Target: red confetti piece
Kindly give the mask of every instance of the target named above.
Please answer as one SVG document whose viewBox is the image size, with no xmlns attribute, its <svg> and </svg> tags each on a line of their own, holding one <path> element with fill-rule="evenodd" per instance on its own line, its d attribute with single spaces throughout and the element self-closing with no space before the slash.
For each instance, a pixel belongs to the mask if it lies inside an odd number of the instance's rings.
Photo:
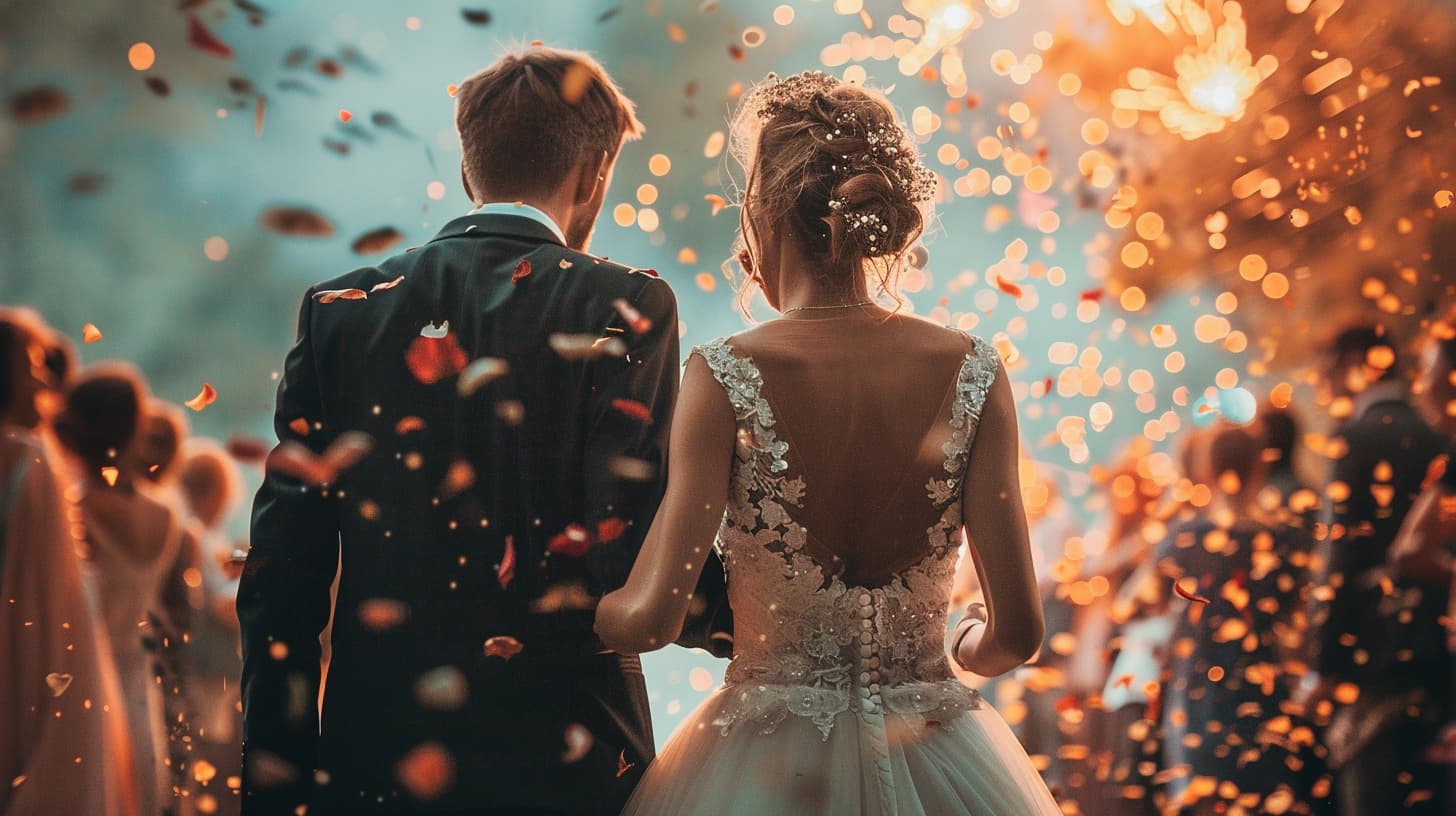
<svg viewBox="0 0 1456 816">
<path fill-rule="evenodd" d="M 590 531 L 578 524 L 568 524 L 564 531 L 554 536 L 548 543 L 548 550 L 555 554 L 572 557 L 579 557 L 585 555 L 590 548 L 592 543 Z"/>
<path fill-rule="evenodd" d="M 1074 694 L 1067 694 L 1058 700 L 1054 707 L 1056 712 L 1059 713 L 1070 711 L 1080 710 L 1082 706 L 1079 697 Z"/>
<path fill-rule="evenodd" d="M 495 636 L 485 640 L 484 649 L 485 655 L 489 657 L 498 657 L 508 661 L 523 650 L 523 646 L 516 638 L 509 636 Z"/>
<path fill-rule="evenodd" d="M 633 419 L 644 424 L 650 424 L 654 421 L 650 411 L 644 404 L 634 400 L 622 398 L 616 398 L 611 401 L 612 408 Z"/>
<path fill-rule="evenodd" d="M 532 266 L 529 259 L 522 259 L 513 270 L 511 278 L 511 283 L 516 283 L 532 274 Z"/>
<path fill-rule="evenodd" d="M 401 435 L 426 429 L 426 423 L 422 418 L 411 415 L 403 418 L 398 421 L 395 426 L 395 434 Z"/>
<path fill-rule="evenodd" d="M 406 620 L 410 610 L 407 604 L 396 599 L 380 598 L 372 598 L 361 602 L 358 608 L 358 617 L 365 627 L 378 632 L 394 628 Z"/>
<path fill-rule="evenodd" d="M 613 306 L 634 333 L 642 334 L 651 330 L 653 323 L 651 319 L 644 316 L 627 301 L 621 297 L 613 301 Z"/>
<path fill-rule="evenodd" d="M 97 342 L 103 339 L 103 334 L 95 324 L 87 322 L 83 328 L 83 339 L 84 343 L 89 344 Z"/>
<path fill-rule="evenodd" d="M 1178 596 L 1192 602 L 1206 604 L 1210 602 L 1209 598 L 1194 593 L 1188 590 L 1184 589 L 1180 581 L 1175 581 L 1173 585 L 1173 589 Z"/>
<path fill-rule="evenodd" d="M 1100 289 L 1093 289 L 1083 290 L 1079 295 L 1079 300 L 1083 301 L 1096 302 L 1100 301 L 1104 294 L 1104 290 Z"/>
<path fill-rule="evenodd" d="M 597 522 L 597 540 L 601 543 L 608 543 L 617 539 L 626 531 L 628 524 L 623 520 L 616 517 L 610 517 Z"/>
<path fill-rule="evenodd" d="M 994 276 L 996 287 L 1003 292 L 1013 297 L 1020 298 L 1023 293 L 1022 288 L 1017 284 L 1013 282 L 1004 280 L 998 276 Z"/>
<path fill-rule="evenodd" d="M 199 412 L 216 401 L 217 397 L 217 392 L 215 388 L 208 383 L 204 383 L 201 388 L 200 392 L 193 398 L 184 403 L 188 408 Z"/>
<path fill-rule="evenodd" d="M 444 337 L 434 337 L 422 336 L 415 338 L 406 354 L 406 365 L 417 380 L 426 385 L 432 385 L 457 374 L 468 364 L 468 358 L 453 336 L 447 332 Z"/>
<path fill-rule="evenodd" d="M 297 417 L 288 424 L 289 429 L 297 435 L 301 437 L 306 437 L 311 430 L 311 426 L 307 419 L 303 417 Z"/>
<path fill-rule="evenodd" d="M 233 50 L 229 45 L 218 38 L 201 20 L 197 15 L 189 15 L 187 36 L 190 45 L 201 52 L 222 58 L 232 58 L 234 54 Z"/>
<path fill-rule="evenodd" d="M 503 590 L 507 588 L 515 576 L 516 554 L 512 536 L 507 536 L 501 561 L 496 571 L 498 581 L 500 586 Z"/>
<path fill-rule="evenodd" d="M 350 121 L 353 117 L 352 113 L 346 109 L 341 109 L 339 112 L 339 118 L 341 122 L 346 123 Z"/>
<path fill-rule="evenodd" d="M 262 440 L 245 436 L 233 436 L 226 442 L 226 450 L 236 460 L 247 463 L 259 463 L 265 460 L 270 450 L 269 445 Z"/>
<path fill-rule="evenodd" d="M 452 755 L 438 743 L 424 743 L 411 750 L 396 766 L 396 776 L 413 797 L 423 801 L 432 801 L 444 795 L 453 784 L 455 775 L 455 765 Z"/>
</svg>

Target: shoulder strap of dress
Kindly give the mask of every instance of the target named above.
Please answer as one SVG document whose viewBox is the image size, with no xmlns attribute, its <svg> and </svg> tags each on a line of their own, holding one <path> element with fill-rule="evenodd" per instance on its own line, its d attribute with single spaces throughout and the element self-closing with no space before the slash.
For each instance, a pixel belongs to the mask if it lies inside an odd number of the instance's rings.
<svg viewBox="0 0 1456 816">
<path fill-rule="evenodd" d="M 952 477 L 959 478 L 965 469 L 987 395 L 996 376 L 999 360 L 994 345 L 980 337 L 969 334 L 975 345 L 966 355 L 958 374 L 950 421 L 952 435 L 942 448 L 946 456 L 944 469 Z"/>
<path fill-rule="evenodd" d="M 723 387 L 729 398 L 738 420 L 745 420 L 757 413 L 763 383 L 762 376 L 751 358 L 737 355 L 726 338 L 720 337 L 692 349 L 689 355 L 696 354 L 704 358 L 717 382 Z"/>
</svg>

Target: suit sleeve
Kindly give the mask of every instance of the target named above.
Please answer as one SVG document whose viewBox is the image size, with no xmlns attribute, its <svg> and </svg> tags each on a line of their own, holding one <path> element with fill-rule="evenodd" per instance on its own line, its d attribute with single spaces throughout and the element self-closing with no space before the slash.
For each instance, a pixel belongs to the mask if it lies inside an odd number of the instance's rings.
<svg viewBox="0 0 1456 816">
<path fill-rule="evenodd" d="M 620 335 L 629 347 L 625 358 L 606 358 L 596 363 L 588 409 L 589 428 L 585 448 L 585 520 L 597 540 L 586 556 L 592 594 L 599 596 L 623 586 L 663 495 L 666 482 L 668 431 L 678 391 L 678 318 L 675 298 L 667 283 L 652 278 L 632 297 L 632 306 L 652 323 L 646 332 L 634 333 L 619 318 L 611 325 L 625 329 Z"/>
<path fill-rule="evenodd" d="M 315 768 L 319 728 L 317 702 L 320 683 L 320 636 L 330 617 L 330 587 L 338 565 L 339 528 L 335 505 L 322 489 L 270 466 L 254 502 L 250 548 L 238 590 L 237 607 L 243 646 L 242 692 L 244 728 L 243 812 L 249 816 L 284 816 L 308 800 Z M 277 396 L 275 426 L 280 443 L 295 443 L 321 454 L 334 434 L 326 424 L 310 334 L 311 290 L 301 306 L 297 341 L 286 358 Z"/>
</svg>

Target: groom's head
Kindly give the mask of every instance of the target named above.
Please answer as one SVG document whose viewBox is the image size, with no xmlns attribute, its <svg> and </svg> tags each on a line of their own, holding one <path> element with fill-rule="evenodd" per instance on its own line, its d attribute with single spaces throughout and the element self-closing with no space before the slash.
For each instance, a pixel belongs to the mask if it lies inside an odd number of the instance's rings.
<svg viewBox="0 0 1456 816">
<path fill-rule="evenodd" d="M 456 122 L 462 146 L 462 176 L 468 196 L 477 203 L 492 201 L 521 201 L 535 205 L 550 214 L 562 228 L 571 247 L 585 250 L 605 196 L 615 159 L 626 139 L 638 137 L 644 130 L 635 115 L 635 105 L 619 89 L 599 63 L 585 53 L 533 45 L 507 55 L 463 82 L 456 93 Z"/>
</svg>

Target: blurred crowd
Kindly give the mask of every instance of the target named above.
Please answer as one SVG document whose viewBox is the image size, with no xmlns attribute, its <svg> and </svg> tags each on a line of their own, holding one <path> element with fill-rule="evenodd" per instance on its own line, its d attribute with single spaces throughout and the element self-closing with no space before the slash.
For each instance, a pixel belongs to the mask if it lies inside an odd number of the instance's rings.
<svg viewBox="0 0 1456 816">
<path fill-rule="evenodd" d="M 1086 485 L 1042 465 L 1023 466 L 1023 484 L 1048 626 L 1043 651 L 1032 663 L 989 684 L 989 692 L 1069 813 L 1108 816 L 1159 814 L 1451 814 L 1456 740 L 1452 711 L 1452 552 L 1456 545 L 1456 467 L 1446 468 L 1456 429 L 1456 315 L 1431 323 L 1426 337 L 1398 341 L 1376 325 L 1353 325 L 1333 334 L 1310 370 L 1312 405 L 1292 405 L 1288 386 L 1269 395 L 1252 423 L 1236 424 L 1214 414 L 1187 423 L 1170 454 L 1139 438 L 1111 466 L 1094 468 Z"/>
<path fill-rule="evenodd" d="M 1189 420 L 1171 454 L 1140 437 L 1116 460 L 1085 479 L 1028 461 L 1022 476 L 1047 621 L 1047 640 L 1035 661 L 986 685 L 1069 814 L 1319 814 L 1450 813 L 1456 730 L 1451 724 L 1456 470 L 1446 465 L 1456 432 L 1456 320 L 1432 321 L 1425 338 L 1392 339 L 1377 325 L 1349 327 L 1333 336 L 1309 378 L 1314 404 L 1295 406 L 1291 389 L 1270 393 L 1253 423 Z M 242 555 L 225 534 L 239 497 L 238 461 L 261 456 L 190 435 L 185 410 L 151 397 L 140 373 L 122 362 L 79 367 L 70 343 L 30 310 L 0 308 L 0 640 L 0 813 L 237 813 L 239 784 L 239 652 L 234 600 Z"/>
<path fill-rule="evenodd" d="M 239 812 L 240 762 L 240 651 L 234 598 L 242 561 L 225 531 L 238 502 L 241 480 L 233 455 L 214 440 L 190 436 L 184 408 L 152 397 L 141 374 L 129 364 L 106 362 L 79 369 L 71 342 L 28 309 L 0 308 L 0 570 L 0 663 L 0 777 L 0 814 L 222 814 Z"/>
</svg>

